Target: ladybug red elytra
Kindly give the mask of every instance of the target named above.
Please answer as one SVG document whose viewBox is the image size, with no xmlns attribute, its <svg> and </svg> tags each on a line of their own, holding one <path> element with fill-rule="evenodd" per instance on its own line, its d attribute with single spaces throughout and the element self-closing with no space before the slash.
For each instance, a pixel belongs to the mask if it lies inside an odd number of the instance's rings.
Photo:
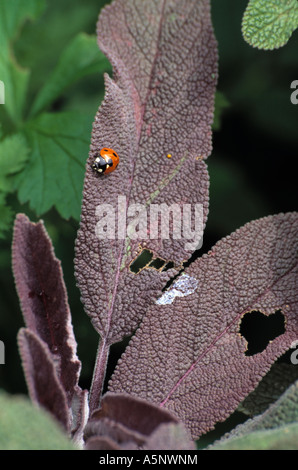
<svg viewBox="0 0 298 470">
<path fill-rule="evenodd" d="M 117 167 L 119 163 L 119 157 L 117 153 L 112 149 L 108 148 L 104 148 L 100 150 L 99 154 L 95 154 L 94 161 L 91 166 L 92 170 L 99 174 L 100 175 L 105 175 L 114 171 Z"/>
</svg>

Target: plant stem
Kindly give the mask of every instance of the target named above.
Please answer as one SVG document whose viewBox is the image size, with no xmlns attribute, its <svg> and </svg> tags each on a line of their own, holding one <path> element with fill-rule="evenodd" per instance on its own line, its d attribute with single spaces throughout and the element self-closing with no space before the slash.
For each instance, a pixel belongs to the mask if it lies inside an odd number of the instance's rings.
<svg viewBox="0 0 298 470">
<path fill-rule="evenodd" d="M 89 404 L 90 411 L 90 415 L 94 410 L 98 408 L 100 404 L 100 400 L 104 382 L 109 351 L 109 347 L 106 343 L 106 339 L 100 339 L 100 340 L 97 352 L 96 362 L 93 374 L 92 382 L 91 386 Z"/>
</svg>

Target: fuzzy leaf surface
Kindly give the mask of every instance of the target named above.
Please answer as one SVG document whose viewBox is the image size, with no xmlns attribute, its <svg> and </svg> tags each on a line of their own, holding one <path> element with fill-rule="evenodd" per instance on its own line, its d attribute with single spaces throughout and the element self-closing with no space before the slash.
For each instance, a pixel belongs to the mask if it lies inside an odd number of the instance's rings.
<svg viewBox="0 0 298 470">
<path fill-rule="evenodd" d="M 65 286 L 60 263 L 54 254 L 53 247 L 42 222 L 31 223 L 25 215 L 18 214 L 15 222 L 13 244 L 13 270 L 17 289 L 26 326 L 43 342 L 47 345 L 49 352 L 54 358 L 60 382 L 67 395 L 68 403 L 70 405 L 78 380 L 81 364 L 76 355 L 76 342 L 73 331 Z"/>
<path fill-rule="evenodd" d="M 294 423 L 298 424 L 298 380 L 293 384 L 281 395 L 281 397 L 274 403 L 263 413 L 239 425 L 229 433 L 223 436 L 218 443 L 219 444 L 223 443 L 227 444 L 236 437 L 248 436 L 252 433 L 257 431 L 272 430 L 280 428 Z"/>
<path fill-rule="evenodd" d="M 266 430 L 254 431 L 246 435 L 233 438 L 213 446 L 209 449 L 216 450 L 298 450 L 298 422 L 278 427 L 271 430 Z"/>
<path fill-rule="evenodd" d="M 113 392 L 128 393 L 148 400 L 167 408 L 183 420 L 194 438 L 213 428 L 216 422 L 225 420 L 257 385 L 278 357 L 284 353 L 298 336 L 297 257 L 298 213 L 288 213 L 268 217 L 249 223 L 218 243 L 205 255 L 190 265 L 184 276 L 184 283 L 170 289 L 151 307 L 120 361 L 109 384 L 109 389 Z M 247 342 L 240 332 L 240 325 L 244 315 L 253 310 L 262 312 L 268 318 L 278 310 L 282 312 L 284 319 L 284 332 L 268 343 L 263 351 L 253 355 L 246 355 Z M 191 289 L 186 290 L 186 283 L 191 281 Z M 175 288 L 175 296 L 169 294 Z"/>
<path fill-rule="evenodd" d="M 63 450 L 76 450 L 76 448 L 57 424 L 44 410 L 35 408 L 26 397 L 14 395 L 10 396 L 2 391 L 0 393 L 0 419 L 1 423 L 0 430 L 0 446 L 1 450 Z"/>
<path fill-rule="evenodd" d="M 195 449 L 194 445 L 183 424 L 178 422 L 175 416 L 173 416 L 166 410 L 139 398 L 121 394 L 115 394 L 107 393 L 103 398 L 101 404 L 101 408 L 95 411 L 92 415 L 85 429 L 84 437 L 86 442 L 87 449 L 137 449 L 141 447 L 143 449 L 174 449 L 178 450 L 187 449 Z"/>
<path fill-rule="evenodd" d="M 106 91 L 105 98 L 95 118 L 84 186 L 81 222 L 76 244 L 76 274 L 83 302 L 95 328 L 108 344 L 119 340 L 133 330 L 144 313 L 149 302 L 158 295 L 168 275 L 148 266 L 137 274 L 131 273 L 129 266 L 143 248 L 150 250 L 154 256 L 178 265 L 192 253 L 185 249 L 185 239 L 162 238 L 159 233 L 157 239 L 143 238 L 137 233 L 135 238 L 126 233 L 126 221 L 131 222 L 137 218 L 128 211 L 135 204 L 142 204 L 146 211 L 150 204 L 176 204 L 180 210 L 183 203 L 202 205 L 204 223 L 208 213 L 208 174 L 204 160 L 211 152 L 211 125 L 213 117 L 213 105 L 217 71 L 217 56 L 216 45 L 211 25 L 209 1 L 171 0 L 147 2 L 140 0 L 117 0 L 102 10 L 97 26 L 99 46 L 113 65 L 114 78 L 105 77 Z M 97 152 L 104 147 L 112 148 L 120 155 L 120 163 L 116 171 L 105 177 L 98 177 L 90 167 Z M 116 230 L 115 239 L 96 235 L 96 227 L 100 217 L 97 212 L 104 206 L 115 212 L 115 227 L 124 224 L 124 232 Z M 122 213 L 118 208 L 119 195 L 125 199 Z"/>
<path fill-rule="evenodd" d="M 70 419 L 68 411 L 67 397 L 58 377 L 53 358 L 46 343 L 39 338 L 34 332 L 27 328 L 22 328 L 18 334 L 18 344 L 22 359 L 22 363 L 31 400 L 36 405 L 41 406 L 54 416 L 59 423 L 68 431 L 70 430 Z"/>
<path fill-rule="evenodd" d="M 250 417 L 261 414 L 283 394 L 291 384 L 298 380 L 298 369 L 294 364 L 278 363 L 274 363 L 271 369 L 261 381 L 255 390 L 245 398 L 244 402 L 242 402 L 238 408 L 238 410 L 250 416 Z"/>
</svg>

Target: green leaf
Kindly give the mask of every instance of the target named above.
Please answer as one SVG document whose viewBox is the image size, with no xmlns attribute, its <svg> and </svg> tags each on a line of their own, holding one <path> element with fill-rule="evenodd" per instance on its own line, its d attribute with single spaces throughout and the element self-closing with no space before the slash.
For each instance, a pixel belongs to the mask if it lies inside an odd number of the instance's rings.
<svg viewBox="0 0 298 470">
<path fill-rule="evenodd" d="M 279 363 L 275 363 L 267 374 L 263 378 L 255 390 L 249 395 L 246 398 L 238 407 L 238 411 L 253 416 L 264 412 L 268 407 L 270 405 L 280 398 L 281 394 L 286 391 L 287 388 L 298 379 L 298 369 L 295 364 Z M 298 414 L 297 416 L 297 422 L 298 420 Z M 283 421 L 281 424 L 285 424 Z"/>
<path fill-rule="evenodd" d="M 298 27 L 298 7 L 297 0 L 250 0 L 244 15 L 242 25 L 242 32 L 245 40 L 254 47 L 262 49 L 271 49 L 278 48 L 286 44 L 294 30 Z"/>
<path fill-rule="evenodd" d="M 217 449 L 298 449 L 298 380 L 281 395 L 282 396 L 263 413 L 237 426 L 230 434 L 226 435 L 217 443 L 209 448 Z"/>
<path fill-rule="evenodd" d="M 12 222 L 13 214 L 11 208 L 7 206 L 5 199 L 5 194 L 1 192 L 0 193 L 0 238 L 4 238 L 5 234 L 5 233 L 9 228 Z"/>
<path fill-rule="evenodd" d="M 5 233 L 11 225 L 13 213 L 6 203 L 6 194 L 14 190 L 14 182 L 15 174 L 23 169 L 28 157 L 29 150 L 27 146 L 26 140 L 22 134 L 15 134 L 10 136 L 9 136 L 0 142 L 0 238 L 4 237 Z"/>
<path fill-rule="evenodd" d="M 238 437 L 228 440 L 224 443 L 211 446 L 210 449 L 215 450 L 298 450 L 298 423 L 293 423 L 293 424 L 282 426 L 273 430 L 257 431 L 242 437 Z"/>
<path fill-rule="evenodd" d="M 0 7 L 0 42 L 1 46 L 0 53 L 0 79 L 3 81 L 5 89 L 5 107 L 12 120 L 16 122 L 20 121 L 24 105 L 27 90 L 29 75 L 29 71 L 21 68 L 16 62 L 12 52 L 11 42 L 17 34 L 20 26 L 26 18 L 34 19 L 40 14 L 43 9 L 45 4 L 44 0 L 29 0 L 25 2 L 21 0 L 1 0 Z"/>
<path fill-rule="evenodd" d="M 30 159 L 23 172 L 15 177 L 20 203 L 29 201 L 31 208 L 39 215 L 45 213 L 54 205 L 63 218 L 79 218 L 81 201 L 85 162 L 88 154 L 92 117 L 73 112 L 45 113 L 26 124 L 25 131 L 31 150 Z"/>
<path fill-rule="evenodd" d="M 85 76 L 96 72 L 101 73 L 111 68 L 108 61 L 98 47 L 96 40 L 96 36 L 90 36 L 84 33 L 80 33 L 75 37 L 63 52 L 53 73 L 45 83 L 38 95 L 34 103 L 31 111 L 31 115 L 35 115 L 41 111 L 60 95 L 68 86 Z"/>
<path fill-rule="evenodd" d="M 23 23 L 26 18 L 35 19 L 40 15 L 43 10 L 45 6 L 45 0 L 26 0 L 26 3 L 22 0 L 1 0 L 0 7 L 0 38 L 1 48 L 8 47 L 8 43 L 15 37 L 21 24 Z"/>
<path fill-rule="evenodd" d="M 8 53 L 1 45 L 0 54 L 0 76 L 4 86 L 4 90 L 5 104 L 1 105 L 4 106 L 11 119 L 18 124 L 21 119 L 25 101 L 27 90 L 29 75 L 29 71 L 18 66 L 12 54 Z"/>
<path fill-rule="evenodd" d="M 297 381 L 289 387 L 280 397 L 277 401 L 270 406 L 265 412 L 246 422 L 235 429 L 235 433 L 238 435 L 251 432 L 252 431 L 261 430 L 270 428 L 273 429 L 273 428 L 294 422 L 298 422 L 298 381 Z"/>
<path fill-rule="evenodd" d="M 15 134 L 8 137 L 0 142 L 0 191 L 8 192 L 11 191 L 13 183 L 12 175 L 20 171 L 24 166 L 27 160 L 29 150 L 27 146 L 26 140 L 22 134 Z"/>
<path fill-rule="evenodd" d="M 1 450 L 76 450 L 76 448 L 62 431 L 58 424 L 44 411 L 33 406 L 27 398 L 19 396 L 15 396 L 11 397 L 4 392 L 0 392 L 0 405 L 1 415 L 0 438 L 0 446 Z"/>
</svg>

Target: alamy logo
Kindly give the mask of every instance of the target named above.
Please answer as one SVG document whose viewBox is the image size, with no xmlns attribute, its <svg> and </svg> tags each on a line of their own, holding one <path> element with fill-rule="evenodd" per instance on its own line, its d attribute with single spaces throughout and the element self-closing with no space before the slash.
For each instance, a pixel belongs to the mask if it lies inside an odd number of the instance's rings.
<svg viewBox="0 0 298 470">
<path fill-rule="evenodd" d="M 4 82 L 0 80 L 0 104 L 5 104 L 5 89 Z"/>
<path fill-rule="evenodd" d="M 291 349 L 295 349 L 291 354 L 290 359 L 291 363 L 295 365 L 298 365 L 298 340 L 296 340 L 292 342 L 290 347 Z"/>
<path fill-rule="evenodd" d="M 292 80 L 291 87 L 293 89 L 295 89 L 296 90 L 292 92 L 290 98 L 292 104 L 298 104 L 298 80 L 294 80 L 293 82 Z"/>
<path fill-rule="evenodd" d="M 5 351 L 4 342 L 0 340 L 0 365 L 3 364 L 5 364 Z"/>
<path fill-rule="evenodd" d="M 203 204 L 198 204 L 176 203 L 169 206 L 165 203 L 144 205 L 139 203 L 128 205 L 126 196 L 118 195 L 118 201 L 116 206 L 107 203 L 97 205 L 95 212 L 97 222 L 95 232 L 98 239 L 124 239 L 128 237 L 133 240 L 164 239 L 185 240 L 184 248 L 188 251 L 192 251 L 202 246 L 203 232 Z"/>
</svg>

